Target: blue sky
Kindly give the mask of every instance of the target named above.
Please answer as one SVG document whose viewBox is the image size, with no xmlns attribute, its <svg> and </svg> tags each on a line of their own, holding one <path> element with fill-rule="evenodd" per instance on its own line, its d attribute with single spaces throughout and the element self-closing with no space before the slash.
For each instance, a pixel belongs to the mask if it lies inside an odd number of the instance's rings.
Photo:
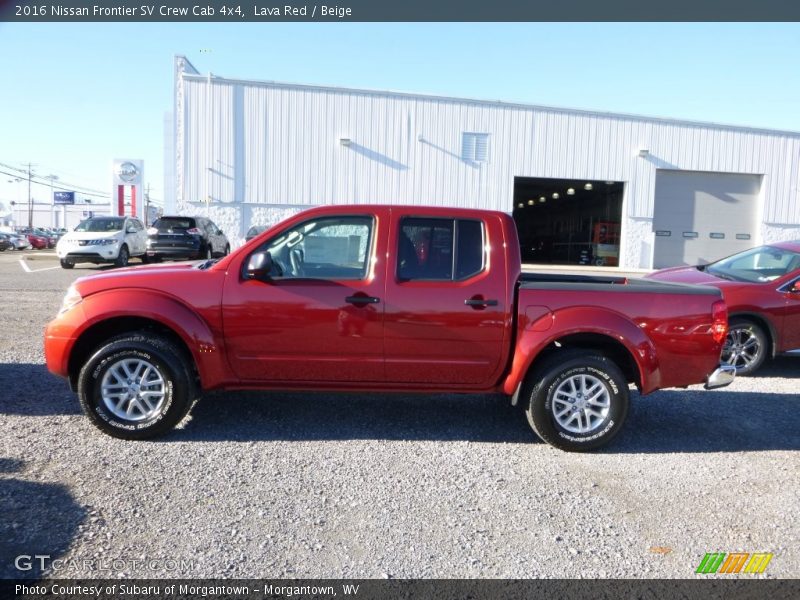
<svg viewBox="0 0 800 600">
<path fill-rule="evenodd" d="M 545 24 L 541 23 L 451 24 L 302 23 L 196 24 L 0 24 L 0 164 L 20 166 L 31 160 L 40 175 L 56 174 L 62 181 L 104 191 L 110 190 L 110 163 L 113 158 L 142 158 L 153 198 L 163 199 L 163 116 L 172 106 L 172 67 L 174 54 L 184 54 L 202 72 L 232 77 L 396 90 L 600 110 L 800 131 L 800 24 Z M 0 203 L 25 197 L 26 192 L 0 172 Z M 32 196 L 43 201 L 50 196 L 45 186 L 33 186 Z"/>
</svg>

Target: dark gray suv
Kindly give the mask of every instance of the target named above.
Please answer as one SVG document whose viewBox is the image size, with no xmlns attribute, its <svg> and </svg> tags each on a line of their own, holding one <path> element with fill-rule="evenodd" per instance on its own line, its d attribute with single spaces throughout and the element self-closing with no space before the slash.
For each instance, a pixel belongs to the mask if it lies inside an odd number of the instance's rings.
<svg viewBox="0 0 800 600">
<path fill-rule="evenodd" d="M 230 251 L 230 245 L 227 238 L 214 222 L 207 218 L 198 216 L 163 216 L 154 222 L 147 232 L 148 236 L 146 255 L 148 262 L 158 262 L 163 259 L 207 259 L 227 255 Z"/>
</svg>

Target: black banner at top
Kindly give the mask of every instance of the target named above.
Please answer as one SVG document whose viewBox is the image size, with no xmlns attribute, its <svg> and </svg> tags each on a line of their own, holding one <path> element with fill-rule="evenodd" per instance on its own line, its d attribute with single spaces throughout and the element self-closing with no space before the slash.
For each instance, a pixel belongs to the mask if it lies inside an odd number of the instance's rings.
<svg viewBox="0 0 800 600">
<path fill-rule="evenodd" d="M 32 2 L 0 0 L 0 20 L 12 22 L 356 22 L 481 22 L 678 21 L 800 21 L 800 2 L 788 0 L 673 0 L 666 2 L 647 2 L 639 0 L 333 0 L 327 4 L 314 0 L 233 0 L 229 1 L 135 0 L 63 0 Z"/>
</svg>

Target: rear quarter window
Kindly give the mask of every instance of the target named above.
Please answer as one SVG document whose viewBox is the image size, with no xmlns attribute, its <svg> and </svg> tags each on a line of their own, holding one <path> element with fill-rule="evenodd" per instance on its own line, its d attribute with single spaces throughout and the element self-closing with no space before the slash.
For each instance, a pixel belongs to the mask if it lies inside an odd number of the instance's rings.
<svg viewBox="0 0 800 600">
<path fill-rule="evenodd" d="M 185 230 L 196 227 L 195 219 L 191 218 L 179 218 L 171 217 L 169 218 L 162 218 L 156 221 L 154 225 L 159 231 L 177 230 Z"/>
</svg>

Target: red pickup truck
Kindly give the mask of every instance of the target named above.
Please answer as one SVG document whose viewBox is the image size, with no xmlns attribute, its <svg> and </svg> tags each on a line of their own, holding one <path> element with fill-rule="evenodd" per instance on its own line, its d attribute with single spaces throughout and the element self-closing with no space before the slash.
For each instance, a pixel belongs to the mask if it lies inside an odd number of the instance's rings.
<svg viewBox="0 0 800 600">
<path fill-rule="evenodd" d="M 703 383 L 708 389 L 731 383 L 735 369 L 718 363 L 727 328 L 727 313 L 719 289 L 613 277 L 568 276 L 522 273 L 515 222 L 505 213 L 475 210 L 394 206 L 338 206 L 311 209 L 280 223 L 220 260 L 127 268 L 78 279 L 68 290 L 59 315 L 46 327 L 45 350 L 49 371 L 68 378 L 86 414 L 99 429 L 119 438 L 140 439 L 164 433 L 182 420 L 202 391 L 220 389 L 299 389 L 310 390 L 501 393 L 524 407 L 532 429 L 545 441 L 564 450 L 587 450 L 607 444 L 621 428 L 628 410 L 630 383 L 645 394 L 661 388 Z"/>
</svg>

